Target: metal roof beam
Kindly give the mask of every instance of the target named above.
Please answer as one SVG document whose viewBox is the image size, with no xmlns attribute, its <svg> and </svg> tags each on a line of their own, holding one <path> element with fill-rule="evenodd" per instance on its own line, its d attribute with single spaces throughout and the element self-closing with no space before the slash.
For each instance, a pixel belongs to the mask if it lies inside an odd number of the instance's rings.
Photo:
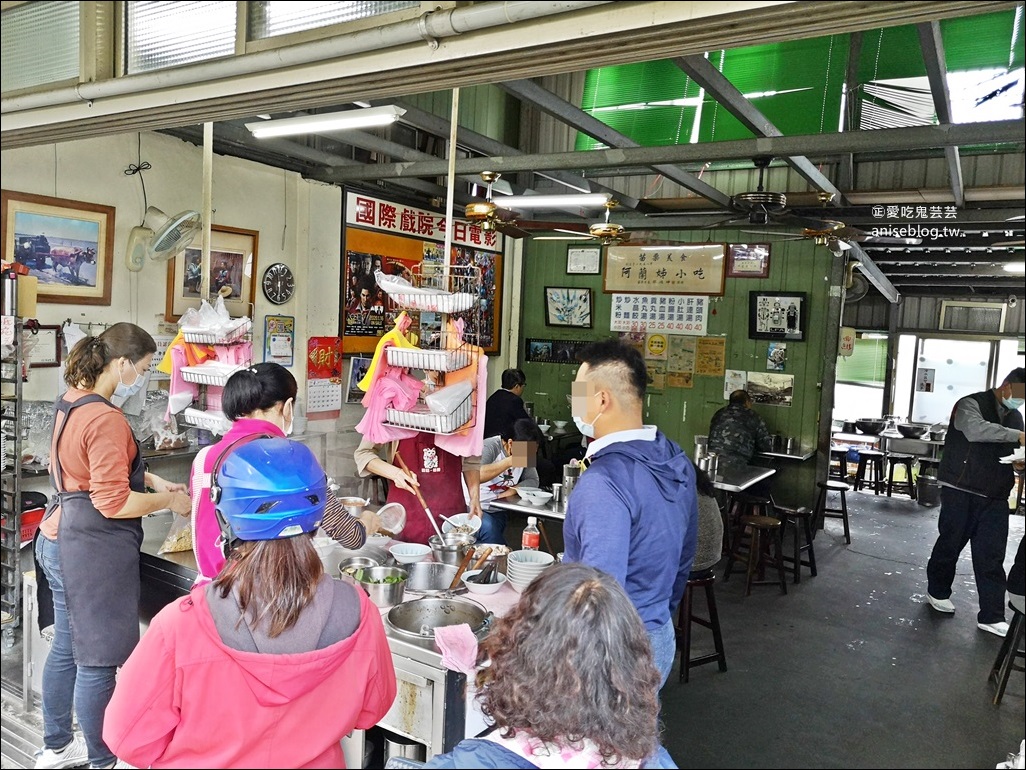
<svg viewBox="0 0 1026 770">
<path fill-rule="evenodd" d="M 586 179 L 581 175 L 566 171 L 553 171 L 545 176 L 579 191 L 610 194 L 626 208 L 647 210 L 652 208 L 642 201 L 623 192 L 591 180 Z M 394 104 L 406 110 L 401 121 L 441 137 L 448 137 L 450 132 L 450 124 L 449 120 L 417 108 L 401 100 L 373 99 L 368 102 L 373 106 L 385 106 Z M 457 141 L 474 151 L 493 156 L 516 156 L 525 155 L 522 151 L 464 127 L 457 126 Z"/>
<path fill-rule="evenodd" d="M 888 278 L 857 243 L 850 243 L 851 248 L 849 252 L 849 259 L 856 259 L 860 264 L 857 268 L 881 294 L 889 303 L 896 304 L 900 298 L 900 293 Z"/>
<path fill-rule="evenodd" d="M 952 119 L 944 49 L 939 21 L 932 21 L 918 24 L 917 28 L 920 44 L 938 120 L 942 125 L 951 123 Z M 947 161 L 951 186 L 956 206 L 963 208 L 965 203 L 964 187 L 958 147 L 945 147 L 945 156 Z"/>
<path fill-rule="evenodd" d="M 857 113 L 858 85 L 858 71 L 864 34 L 860 31 L 851 32 L 849 43 L 845 79 L 843 87 L 844 105 L 842 116 L 841 132 L 849 132 L 858 127 L 854 124 Z M 838 182 L 841 189 L 852 190 L 855 186 L 855 174 L 854 157 L 852 153 L 847 153 L 840 158 L 838 170 Z"/>
<path fill-rule="evenodd" d="M 918 265 L 890 267 L 884 270 L 893 283 L 905 277 L 955 277 L 974 278 L 978 277 L 997 278 L 1004 278 L 1010 281 L 1017 276 L 1006 271 L 1001 267 L 988 264 L 984 265 L 975 264 L 970 266 L 946 266 Z M 1018 278 L 1020 286 L 1022 280 L 1020 275 Z"/>
<path fill-rule="evenodd" d="M 838 155 L 847 152 L 912 150 L 933 147 L 999 144 L 1024 145 L 1022 120 L 1013 119 L 979 123 L 922 126 L 857 132 L 769 137 L 695 144 L 591 150 L 587 151 L 456 159 L 456 173 L 465 174 L 488 170 L 502 172 L 539 171 L 617 167 L 628 165 L 649 166 L 718 160 L 749 159 L 758 155 L 784 156 L 804 153 L 809 154 Z M 376 164 L 365 169 L 338 169 L 333 174 L 334 181 L 346 181 L 417 176 L 440 176 L 447 173 L 447 160 L 425 162 Z"/>
<path fill-rule="evenodd" d="M 638 143 L 614 130 L 596 118 L 530 80 L 524 79 L 497 83 L 498 87 L 522 100 L 534 105 L 544 112 L 575 129 L 613 148 L 640 148 Z M 699 177 L 672 164 L 651 164 L 653 170 L 727 210 L 731 210 L 730 197 L 703 181 Z"/>
<path fill-rule="evenodd" d="M 754 134 L 765 137 L 778 137 L 784 134 L 759 110 L 721 73 L 702 54 L 683 57 L 676 57 L 671 60 L 687 75 L 698 84 Z M 785 161 L 815 188 L 835 195 L 834 203 L 839 205 L 845 202 L 839 189 L 804 155 L 786 156 Z"/>
</svg>

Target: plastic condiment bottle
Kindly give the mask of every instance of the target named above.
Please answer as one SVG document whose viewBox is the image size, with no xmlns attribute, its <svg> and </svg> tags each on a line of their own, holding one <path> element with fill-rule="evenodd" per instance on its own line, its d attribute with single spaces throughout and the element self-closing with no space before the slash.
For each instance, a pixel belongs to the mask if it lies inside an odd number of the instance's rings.
<svg viewBox="0 0 1026 770">
<path fill-rule="evenodd" d="M 523 530 L 522 537 L 522 550 L 538 550 L 540 545 L 540 532 L 537 526 L 537 518 L 533 516 L 529 516 L 527 527 Z"/>
</svg>

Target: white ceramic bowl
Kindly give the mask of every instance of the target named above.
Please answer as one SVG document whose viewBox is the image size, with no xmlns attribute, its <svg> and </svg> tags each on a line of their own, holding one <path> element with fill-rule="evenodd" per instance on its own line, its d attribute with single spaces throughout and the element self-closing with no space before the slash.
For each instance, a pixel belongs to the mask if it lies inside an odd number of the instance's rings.
<svg viewBox="0 0 1026 770">
<path fill-rule="evenodd" d="M 565 431 L 568 425 L 568 421 L 562 420 L 554 420 L 553 424 L 557 432 Z"/>
<path fill-rule="evenodd" d="M 543 506 L 553 497 L 552 493 L 537 488 L 523 487 L 518 487 L 517 490 L 519 496 L 529 504 L 535 506 Z"/>
<path fill-rule="evenodd" d="M 511 567 L 515 564 L 519 566 L 522 565 L 537 565 L 548 566 L 554 562 L 554 556 L 548 552 L 537 550 L 517 550 L 510 553 L 508 557 L 508 561 Z"/>
<path fill-rule="evenodd" d="M 430 547 L 424 544 L 410 543 L 397 543 L 389 548 L 389 551 L 398 562 L 404 564 L 411 564 L 421 561 L 431 553 Z"/>
<path fill-rule="evenodd" d="M 469 581 L 468 578 L 480 574 L 481 570 L 466 571 L 462 577 L 462 581 L 467 588 L 469 592 L 479 594 L 493 594 L 497 592 L 507 580 L 507 576 L 500 572 L 496 573 L 497 581 L 493 583 L 482 584 Z"/>
<path fill-rule="evenodd" d="M 365 545 L 377 547 L 382 549 L 386 549 L 388 544 L 393 538 L 377 533 L 367 535 Z"/>
<path fill-rule="evenodd" d="M 547 434 L 549 431 L 551 427 L 549 424 L 539 424 L 538 427 L 542 434 Z"/>
<path fill-rule="evenodd" d="M 473 517 L 468 513 L 460 513 L 449 517 L 443 522 L 441 527 L 443 534 L 451 531 L 457 527 L 470 527 L 471 531 L 467 534 L 476 534 L 482 524 L 482 519 L 479 517 Z"/>
</svg>

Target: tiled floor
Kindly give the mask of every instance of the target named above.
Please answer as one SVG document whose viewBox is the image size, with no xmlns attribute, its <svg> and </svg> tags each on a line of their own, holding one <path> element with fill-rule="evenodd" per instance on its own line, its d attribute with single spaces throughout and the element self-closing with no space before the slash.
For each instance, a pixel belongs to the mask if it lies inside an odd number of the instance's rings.
<svg viewBox="0 0 1026 770">
<path fill-rule="evenodd" d="M 678 684 L 676 668 L 663 692 L 665 744 L 681 768 L 741 767 L 924 767 L 993 767 L 1024 738 L 1024 677 L 1014 671 L 1001 706 L 992 706 L 993 686 L 986 680 L 1001 640 L 976 629 L 976 596 L 968 548 L 960 560 L 953 598 L 957 611 L 953 616 L 940 616 L 925 602 L 925 566 L 935 537 L 938 508 L 924 508 L 909 500 L 853 493 L 850 497 L 852 545 L 845 546 L 839 520 L 830 520 L 815 541 L 819 575 L 788 586 L 786 597 L 773 587 L 759 587 L 743 599 L 743 575 L 735 572 L 730 581 L 717 580 L 716 590 L 729 670 L 723 674 L 712 664 L 693 669 L 689 684 Z M 27 767 L 40 739 L 38 709 L 24 714 L 20 700 L 3 691 L 3 768 Z M 3 679 L 20 681 L 20 644 L 3 651 Z M 1012 515 L 1006 565 L 1010 564 L 1024 530 L 1024 517 Z M 695 655 L 710 650 L 708 631 L 695 629 Z"/>
</svg>

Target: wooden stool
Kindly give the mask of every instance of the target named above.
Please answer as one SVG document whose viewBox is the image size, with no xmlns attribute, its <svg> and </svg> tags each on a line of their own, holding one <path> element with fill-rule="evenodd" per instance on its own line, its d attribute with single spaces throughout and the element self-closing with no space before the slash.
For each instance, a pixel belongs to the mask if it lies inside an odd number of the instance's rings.
<svg viewBox="0 0 1026 770">
<path fill-rule="evenodd" d="M 993 666 L 990 672 L 989 679 L 995 680 L 996 690 L 993 700 L 993 705 L 1000 705 L 1012 668 L 1018 671 L 1026 671 L 1026 667 L 1016 663 L 1016 659 L 1026 659 L 1026 653 L 1023 649 L 1024 633 L 1024 614 L 1013 608 L 1013 618 Z"/>
<path fill-rule="evenodd" d="M 374 504 L 384 504 L 388 496 L 388 485 L 387 480 L 383 477 L 375 475 L 364 477 L 360 480 L 360 490 L 359 495 Z"/>
<path fill-rule="evenodd" d="M 940 461 L 935 459 L 925 458 L 919 458 L 920 476 L 937 477 Z"/>
<path fill-rule="evenodd" d="M 714 594 L 714 585 L 715 577 L 711 568 L 689 576 L 678 613 L 676 633 L 678 648 L 681 652 L 681 659 L 679 681 L 685 683 L 689 681 L 689 668 L 716 661 L 721 672 L 725 672 L 727 668 L 724 649 Z M 691 623 L 695 623 L 712 630 L 715 652 L 693 658 L 691 656 Z M 694 592 L 704 587 L 708 611 L 708 619 L 694 615 Z"/>
<path fill-rule="evenodd" d="M 782 556 L 782 544 L 781 537 L 782 523 L 780 519 L 770 516 L 747 515 L 741 517 L 738 529 L 734 536 L 734 545 L 729 557 L 723 581 L 729 580 L 734 562 L 747 557 L 746 597 L 750 595 L 752 586 L 779 584 L 783 594 L 787 593 Z M 778 574 L 778 580 L 762 580 L 768 558 L 776 569 Z M 746 532 L 750 532 L 750 541 L 745 548 L 744 536 Z M 753 579 L 757 570 L 760 576 L 758 580 Z M 762 538 L 762 533 L 766 533 L 766 542 Z M 766 553 L 771 548 L 773 553 Z"/>
<path fill-rule="evenodd" d="M 826 517 L 842 519 L 846 543 L 851 544 L 848 513 L 845 494 L 850 488 L 846 483 L 835 481 L 817 482 L 820 491 L 817 500 L 814 515 L 814 532 L 824 527 Z M 831 508 L 827 506 L 827 494 L 831 491 L 836 491 L 840 493 L 840 508 Z"/>
<path fill-rule="evenodd" d="M 796 585 L 801 580 L 801 566 L 808 566 L 812 577 L 817 575 L 813 543 L 814 536 L 812 527 L 813 511 L 806 507 L 792 508 L 777 506 L 776 511 L 785 528 L 789 526 L 794 526 L 794 542 L 791 556 L 784 555 L 781 559 L 791 565 L 793 572 L 793 581 Z M 801 561 L 801 551 L 808 551 L 808 561 Z M 804 533 L 804 544 L 802 544 L 802 537 Z"/>
<path fill-rule="evenodd" d="M 896 466 L 903 465 L 906 471 L 906 478 L 904 482 L 898 482 L 899 484 L 903 483 L 907 486 L 904 494 L 908 494 L 914 501 L 916 498 L 916 491 L 912 473 L 914 459 L 914 455 L 904 454 L 890 454 L 887 459 L 889 464 L 887 486 L 887 496 L 891 498 L 894 485 L 894 474 Z"/>
<path fill-rule="evenodd" d="M 860 491 L 864 485 L 870 484 L 875 494 L 879 494 L 884 483 L 884 453 L 878 450 L 860 450 L 858 466 L 854 487 L 856 491 Z M 867 477 L 872 474 L 872 481 Z"/>
<path fill-rule="evenodd" d="M 731 540 L 739 530 L 739 521 L 745 516 L 774 516 L 774 503 L 771 497 L 764 496 L 747 493 L 739 493 L 733 497 L 725 521 L 724 537 L 726 548 L 725 555 L 729 555 L 731 548 L 728 535 Z"/>
<path fill-rule="evenodd" d="M 832 449 L 830 451 L 830 471 L 828 477 L 842 481 L 846 480 L 848 476 L 847 463 L 847 449 Z M 836 461 L 837 469 L 833 468 Z"/>
</svg>

